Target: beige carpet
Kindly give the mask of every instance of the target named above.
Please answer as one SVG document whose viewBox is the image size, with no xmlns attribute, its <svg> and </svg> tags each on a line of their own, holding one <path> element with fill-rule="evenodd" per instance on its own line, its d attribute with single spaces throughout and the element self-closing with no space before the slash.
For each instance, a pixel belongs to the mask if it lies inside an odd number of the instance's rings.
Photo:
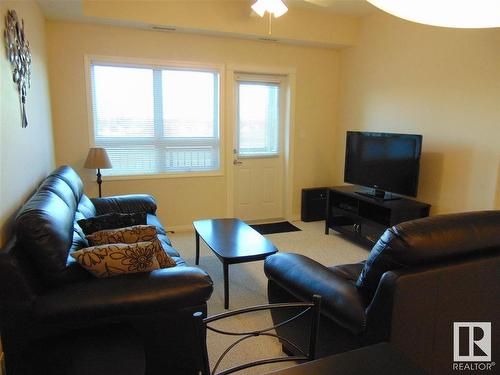
<svg viewBox="0 0 500 375">
<path fill-rule="evenodd" d="M 265 236 L 273 242 L 280 252 L 293 252 L 305 255 L 327 266 L 338 264 L 354 263 L 366 259 L 368 251 L 331 232 L 328 236 L 324 235 L 324 222 L 317 222 L 307 223 L 298 221 L 293 223 L 303 231 L 274 234 Z M 263 261 L 233 265 L 229 266 L 230 309 L 234 309 L 267 303 L 267 295 L 266 290 L 267 280 L 263 271 Z M 273 338 L 260 337 L 250 339 L 233 350 L 221 364 L 220 370 L 253 360 L 284 355 L 281 350 L 281 345 Z M 206 245 L 201 240 L 200 259 L 200 267 L 206 271 L 212 278 L 214 282 L 214 291 L 208 303 L 208 314 L 212 315 L 225 311 L 223 307 L 223 283 L 222 266 L 220 262 Z M 227 320 L 220 326 L 228 330 L 245 331 L 267 327 L 273 325 L 268 311 L 248 314 Z M 173 244 L 179 251 L 188 264 L 194 265 L 195 255 L 195 247 L 194 232 L 179 232 L 170 235 Z M 222 352 L 229 344 L 235 341 L 235 337 L 225 336 L 209 333 L 207 340 L 211 367 Z M 291 366 L 290 361 L 279 364 L 267 365 L 243 371 L 239 374 L 262 374 L 275 369 Z"/>
</svg>

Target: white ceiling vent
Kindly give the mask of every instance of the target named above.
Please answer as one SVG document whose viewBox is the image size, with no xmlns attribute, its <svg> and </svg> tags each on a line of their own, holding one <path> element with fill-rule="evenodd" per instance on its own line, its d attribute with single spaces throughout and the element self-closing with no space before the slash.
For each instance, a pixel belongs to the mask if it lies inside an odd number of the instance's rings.
<svg viewBox="0 0 500 375">
<path fill-rule="evenodd" d="M 261 37 L 257 38 L 259 41 L 274 42 L 278 42 L 278 39 L 276 39 L 269 37 Z"/>
<path fill-rule="evenodd" d="M 151 26 L 152 29 L 158 31 L 163 31 L 172 32 L 177 30 L 176 27 L 172 26 L 162 26 L 155 25 Z"/>
</svg>

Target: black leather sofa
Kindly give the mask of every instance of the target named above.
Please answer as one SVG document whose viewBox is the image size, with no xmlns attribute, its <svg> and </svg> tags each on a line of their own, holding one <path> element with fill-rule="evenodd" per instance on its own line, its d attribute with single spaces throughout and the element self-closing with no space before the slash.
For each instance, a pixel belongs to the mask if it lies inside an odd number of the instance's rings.
<svg viewBox="0 0 500 375">
<path fill-rule="evenodd" d="M 71 332 L 99 332 L 111 326 L 115 329 L 133 332 L 139 337 L 144 351 L 147 374 L 194 374 L 198 365 L 198 347 L 192 344 L 194 333 L 192 314 L 197 311 L 206 312 L 206 303 L 213 290 L 212 280 L 205 272 L 197 268 L 188 266 L 172 246 L 163 227 L 156 217 L 156 204 L 154 199 L 147 195 L 133 195 L 91 199 L 84 195 L 82 181 L 72 168 L 64 166 L 51 173 L 19 212 L 15 220 L 13 237 L 0 252 L 0 329 L 8 374 L 15 374 L 19 364 L 31 360 L 24 355 L 31 344 L 45 340 L 50 343 L 57 336 L 71 337 Z M 147 222 L 157 227 L 162 244 L 177 263 L 176 267 L 146 273 L 123 275 L 105 279 L 95 278 L 76 263 L 69 254 L 87 245 L 83 232 L 76 222 L 81 219 L 111 212 L 131 213 L 136 212 L 147 212 Z M 42 350 L 51 351 L 50 345 L 42 346 Z M 38 375 L 43 373 L 39 365 Z"/>
<path fill-rule="evenodd" d="M 436 216 L 403 223 L 387 230 L 372 249 L 366 262 L 327 267 L 299 254 L 281 253 L 268 257 L 265 263 L 265 272 L 268 278 L 268 297 L 270 303 L 310 300 L 313 294 L 322 295 L 322 308 L 317 352 L 320 357 L 384 341 L 389 342 L 430 373 L 441 374 L 452 372 L 453 356 L 453 322 L 492 322 L 492 342 L 493 358 L 500 358 L 500 210 Z M 277 329 L 278 334 L 306 345 L 307 319 Z M 275 323 L 287 318 L 291 312 L 274 311 L 273 316 Z M 294 353 L 293 349 L 282 342 L 285 352 Z"/>
</svg>

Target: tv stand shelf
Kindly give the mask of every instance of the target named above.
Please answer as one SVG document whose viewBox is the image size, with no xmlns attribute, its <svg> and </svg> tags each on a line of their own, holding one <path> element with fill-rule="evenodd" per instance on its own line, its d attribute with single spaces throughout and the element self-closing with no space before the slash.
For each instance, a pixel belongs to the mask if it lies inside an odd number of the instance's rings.
<svg viewBox="0 0 500 375">
<path fill-rule="evenodd" d="M 360 188 L 355 186 L 342 186 L 329 188 L 327 194 L 327 209 L 325 225 L 325 234 L 329 234 L 329 229 L 332 229 L 349 237 L 365 246 L 371 247 L 383 233 L 387 228 L 405 221 L 426 217 L 429 215 L 430 205 L 428 204 L 404 198 L 392 200 L 384 200 L 366 196 L 358 193 Z"/>
</svg>

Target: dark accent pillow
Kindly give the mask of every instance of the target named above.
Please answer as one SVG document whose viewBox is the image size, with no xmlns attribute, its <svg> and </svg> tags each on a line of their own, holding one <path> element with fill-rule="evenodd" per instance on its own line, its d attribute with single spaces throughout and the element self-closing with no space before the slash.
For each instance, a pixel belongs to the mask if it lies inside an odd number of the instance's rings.
<svg viewBox="0 0 500 375">
<path fill-rule="evenodd" d="M 82 229 L 85 235 L 89 235 L 97 231 L 127 227 L 138 225 L 147 225 L 147 214 L 144 212 L 140 212 L 136 213 L 112 213 L 96 216 L 89 218 L 76 221 Z"/>
</svg>

